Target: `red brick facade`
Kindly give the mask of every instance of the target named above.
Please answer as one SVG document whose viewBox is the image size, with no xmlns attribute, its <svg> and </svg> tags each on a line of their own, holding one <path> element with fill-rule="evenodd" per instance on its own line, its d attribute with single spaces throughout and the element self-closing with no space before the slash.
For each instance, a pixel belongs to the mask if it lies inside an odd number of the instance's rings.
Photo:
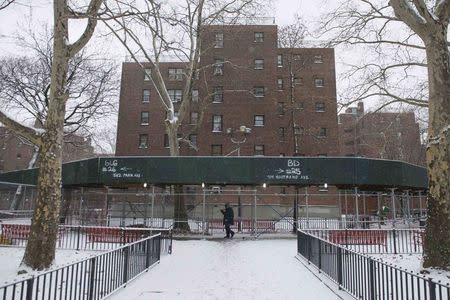
<svg viewBox="0 0 450 300">
<path fill-rule="evenodd" d="M 34 148 L 30 143 L 19 137 L 16 134 L 4 127 L 0 126 L 0 172 L 24 169 L 28 168 L 29 163 L 34 154 Z M 65 141 L 63 149 L 63 162 L 78 160 L 95 157 L 94 149 L 91 144 L 91 140 L 75 134 L 69 134 L 65 136 Z"/>
<path fill-rule="evenodd" d="M 282 49 L 277 47 L 277 25 L 229 26 L 217 26 L 205 27 L 203 43 L 205 51 L 201 55 L 201 66 L 196 88 L 199 92 L 199 102 L 192 101 L 189 111 L 183 121 L 181 136 L 187 140 L 193 133 L 197 138 L 197 150 L 182 142 L 180 151 L 181 155 L 212 155 L 213 150 L 217 154 L 228 155 L 237 155 L 238 144 L 232 142 L 231 137 L 238 141 L 247 140 L 241 146 L 240 155 L 252 155 L 259 154 L 276 156 L 281 155 L 335 155 L 339 154 L 337 119 L 334 50 L 330 49 Z M 116 154 L 117 155 L 170 155 L 164 141 L 165 127 L 165 112 L 154 88 L 150 82 L 145 80 L 143 71 L 136 63 L 123 63 Z M 183 90 L 184 81 L 178 81 L 175 74 L 169 81 L 169 68 L 184 68 L 183 63 L 162 63 L 161 68 L 168 90 Z M 198 130 L 194 133 L 191 119 L 204 108 L 203 121 Z M 139 135 L 148 134 L 148 148 L 139 148 Z M 221 126 L 213 131 L 213 116 L 221 116 Z M 252 132 L 245 136 L 241 132 L 234 133 L 242 126 L 250 128 Z M 223 36 L 223 48 L 216 47 L 215 38 Z M 223 61 L 223 73 L 216 69 L 216 61 Z M 141 114 L 146 120 L 147 112 L 149 121 L 141 123 Z M 148 90 L 150 95 L 149 101 L 143 96 Z M 224 94 L 213 99 L 215 91 Z M 297 147 L 293 137 L 297 135 Z M 178 102 L 174 108 L 180 107 Z"/>
<path fill-rule="evenodd" d="M 383 112 L 371 113 L 365 114 L 363 103 L 359 103 L 357 107 L 348 108 L 346 112 L 339 115 L 340 152 L 342 156 L 358 156 L 374 158 L 380 158 L 405 161 L 414 164 L 421 165 L 425 165 L 425 150 L 420 140 L 420 135 L 419 124 L 416 122 L 414 112 L 399 113 Z"/>
</svg>

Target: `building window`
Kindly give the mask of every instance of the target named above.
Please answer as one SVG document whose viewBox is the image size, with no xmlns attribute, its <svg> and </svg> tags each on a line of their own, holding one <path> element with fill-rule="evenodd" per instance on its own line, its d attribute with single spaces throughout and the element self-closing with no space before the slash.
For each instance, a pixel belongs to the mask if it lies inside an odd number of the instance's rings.
<svg viewBox="0 0 450 300">
<path fill-rule="evenodd" d="M 196 125 L 198 123 L 198 119 L 199 115 L 198 112 L 191 112 L 190 117 L 190 124 L 192 125 Z"/>
<path fill-rule="evenodd" d="M 260 127 L 264 126 L 264 115 L 255 115 L 254 118 L 254 126 L 258 126 Z"/>
<path fill-rule="evenodd" d="M 283 80 L 282 78 L 278 78 L 277 81 L 277 88 L 278 90 L 282 90 L 284 89 Z"/>
<path fill-rule="evenodd" d="M 297 125 L 295 125 L 294 128 L 294 134 L 296 135 L 300 135 L 304 134 L 304 128 Z"/>
<path fill-rule="evenodd" d="M 254 42 L 256 42 L 260 43 L 264 42 L 264 33 L 262 32 L 255 32 L 254 35 Z"/>
<path fill-rule="evenodd" d="M 222 33 L 216 33 L 215 36 L 215 42 L 214 47 L 217 48 L 223 48 L 224 46 L 224 34 Z"/>
<path fill-rule="evenodd" d="M 179 68 L 169 68 L 168 70 L 169 78 L 167 78 L 171 81 L 182 81 L 183 77 L 183 69 Z"/>
<path fill-rule="evenodd" d="M 279 127 L 278 130 L 278 139 L 280 142 L 284 142 L 286 140 L 285 131 L 286 131 L 284 127 Z"/>
<path fill-rule="evenodd" d="M 214 68 L 214 72 L 212 73 L 216 76 L 222 76 L 224 73 L 224 60 L 222 59 L 215 59 Z"/>
<path fill-rule="evenodd" d="M 279 67 L 283 67 L 283 55 L 279 54 L 277 56 L 277 66 Z"/>
<path fill-rule="evenodd" d="M 303 85 L 303 78 L 299 77 L 294 77 L 294 85 Z"/>
<path fill-rule="evenodd" d="M 324 87 L 324 79 L 322 78 L 315 78 L 314 81 L 315 86 L 318 87 Z"/>
<path fill-rule="evenodd" d="M 327 128 L 320 128 L 319 130 L 319 134 L 318 136 L 322 138 L 326 137 L 327 135 Z"/>
<path fill-rule="evenodd" d="M 254 62 L 254 68 L 258 70 L 260 70 L 264 69 L 264 60 L 262 59 L 255 59 Z"/>
<path fill-rule="evenodd" d="M 223 124 L 223 120 L 222 115 L 213 115 L 212 122 L 212 131 L 215 132 L 222 132 Z"/>
<path fill-rule="evenodd" d="M 211 145 L 211 156 L 222 156 L 222 145 L 218 144 L 215 144 Z"/>
<path fill-rule="evenodd" d="M 314 56 L 314 63 L 317 64 L 321 64 L 323 63 L 323 59 L 322 55 L 318 55 Z"/>
<path fill-rule="evenodd" d="M 190 134 L 189 137 L 190 144 L 195 147 L 197 147 L 197 135 L 195 134 Z"/>
<path fill-rule="evenodd" d="M 139 137 L 139 148 L 148 148 L 148 135 L 146 134 L 140 134 Z"/>
<path fill-rule="evenodd" d="M 264 145 L 255 145 L 254 148 L 254 155 L 257 156 L 264 156 Z"/>
<path fill-rule="evenodd" d="M 146 103 L 150 102 L 150 90 L 146 90 L 148 89 L 144 90 L 143 91 L 142 102 Z"/>
<path fill-rule="evenodd" d="M 149 125 L 149 112 L 145 111 L 141 112 L 141 125 Z"/>
<path fill-rule="evenodd" d="M 346 141 L 345 144 L 346 146 L 350 146 L 354 145 L 354 141 Z"/>
<path fill-rule="evenodd" d="M 257 86 L 259 87 L 254 87 L 254 96 L 257 97 L 264 97 L 265 95 L 265 88 L 261 86 Z"/>
<path fill-rule="evenodd" d="M 17 153 L 16 157 L 19 161 L 20 160 L 22 156 L 21 157 L 21 153 Z"/>
<path fill-rule="evenodd" d="M 144 81 L 150 81 L 151 77 L 150 78 L 151 74 L 151 69 L 147 68 L 145 68 L 144 71 Z"/>
<path fill-rule="evenodd" d="M 223 101 L 223 87 L 221 86 L 217 86 L 213 88 L 213 97 L 212 102 L 215 103 L 222 103 Z"/>
<path fill-rule="evenodd" d="M 301 110 L 305 109 L 304 108 L 304 102 L 302 101 L 297 102 L 295 103 L 296 107 L 296 109 Z"/>
<path fill-rule="evenodd" d="M 192 90 L 192 101 L 194 102 L 198 102 L 199 96 L 199 91 L 197 89 L 193 89 L 195 90 Z"/>
<path fill-rule="evenodd" d="M 180 102 L 182 99 L 182 90 L 168 90 L 168 93 L 170 98 L 174 103 L 176 102 Z"/>
<path fill-rule="evenodd" d="M 285 113 L 285 103 L 283 102 L 278 102 L 277 105 L 277 114 L 280 115 L 284 115 Z"/>
<path fill-rule="evenodd" d="M 325 103 L 323 102 L 316 102 L 315 104 L 315 108 L 316 112 L 325 112 Z"/>
</svg>

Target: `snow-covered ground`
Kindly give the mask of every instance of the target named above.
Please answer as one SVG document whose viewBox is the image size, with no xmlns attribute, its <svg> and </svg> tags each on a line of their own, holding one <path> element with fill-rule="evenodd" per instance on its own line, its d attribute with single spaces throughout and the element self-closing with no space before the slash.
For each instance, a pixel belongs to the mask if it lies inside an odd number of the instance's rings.
<svg viewBox="0 0 450 300">
<path fill-rule="evenodd" d="M 4 247 L 0 247 L 0 264 L 1 268 L 0 275 L 0 286 L 10 283 L 14 281 L 18 281 L 22 278 L 29 277 L 29 274 L 21 275 L 17 275 L 18 268 L 23 256 L 25 250 L 24 248 Z M 55 261 L 52 268 L 56 268 L 60 266 L 67 265 L 73 262 L 79 261 L 91 256 L 97 255 L 101 252 L 97 251 L 86 251 L 64 250 L 57 250 L 56 254 Z"/>
<path fill-rule="evenodd" d="M 424 271 L 422 264 L 422 254 L 399 254 L 395 255 L 381 254 L 372 254 L 369 256 L 379 259 L 388 264 L 391 264 L 416 274 L 421 274 L 422 271 Z M 437 282 L 440 281 L 444 284 L 450 284 L 450 271 L 446 271 L 434 269 L 425 269 L 424 276 L 433 278 L 433 280 Z"/>
<path fill-rule="evenodd" d="M 252 240 L 232 239 L 234 240 L 212 241 L 199 240 L 193 241 L 174 241 L 173 254 L 162 258 L 161 263 L 113 295 L 111 299 L 204 299 L 339 299 L 335 294 L 308 270 L 295 258 L 296 252 L 296 240 Z M 348 300 L 345 295 L 339 294 Z"/>
</svg>

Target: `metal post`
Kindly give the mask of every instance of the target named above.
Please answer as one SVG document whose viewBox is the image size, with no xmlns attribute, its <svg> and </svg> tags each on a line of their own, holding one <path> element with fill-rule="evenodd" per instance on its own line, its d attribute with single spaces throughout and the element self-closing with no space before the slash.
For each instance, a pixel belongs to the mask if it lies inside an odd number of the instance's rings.
<svg viewBox="0 0 450 300">
<path fill-rule="evenodd" d="M 257 193 L 256 195 L 257 191 L 255 187 L 254 194 L 254 214 L 255 228 L 254 226 L 255 230 L 255 235 L 257 231 Z"/>
<path fill-rule="evenodd" d="M 379 230 L 381 227 L 381 207 L 380 196 L 380 192 L 377 192 L 377 209 L 379 218 L 378 223 Z"/>
<path fill-rule="evenodd" d="M 422 216 L 422 193 L 421 191 L 417 192 L 419 193 L 419 211 L 420 209 L 419 213 L 420 219 Z"/>
<path fill-rule="evenodd" d="M 94 291 L 95 277 L 96 259 L 95 257 L 94 257 L 90 259 L 90 263 L 89 280 L 88 300 L 94 299 Z"/>
<path fill-rule="evenodd" d="M 411 226 L 411 211 L 410 198 L 411 200 L 410 196 L 409 191 L 408 189 L 406 192 L 406 200 L 407 212 L 408 224 L 410 228 Z"/>
<path fill-rule="evenodd" d="M 307 229 L 309 229 L 309 202 L 308 187 L 305 187 L 305 195 L 306 213 L 306 217 Z"/>
<path fill-rule="evenodd" d="M 26 279 L 27 284 L 26 293 L 26 300 L 32 300 L 33 298 L 33 291 L 34 279 L 35 281 L 34 276 L 27 280 Z M 6 296 L 6 288 L 4 292 L 5 293 L 4 296 Z M 11 295 L 14 296 L 14 294 Z M 14 287 L 15 289 L 15 286 Z M 6 300 L 6 297 L 5 298 Z"/>
<path fill-rule="evenodd" d="M 393 214 L 393 226 L 395 229 L 396 221 L 396 213 L 395 196 L 395 188 L 391 188 L 391 198 Z"/>
<path fill-rule="evenodd" d="M 369 268 L 368 272 L 369 277 L 367 278 L 369 278 L 368 283 L 369 281 L 369 299 L 372 300 L 376 299 L 375 296 L 375 283 L 376 275 L 375 271 L 374 260 L 370 259 L 368 260 Z"/>
<path fill-rule="evenodd" d="M 151 226 L 149 227 L 153 228 L 154 226 L 154 210 L 155 194 L 155 189 L 154 185 L 152 185 L 152 189 L 151 202 Z"/>
<path fill-rule="evenodd" d="M 356 210 L 356 227 L 359 228 L 360 223 L 359 212 L 359 208 L 358 193 L 358 189 L 356 186 L 354 189 L 355 200 Z"/>
<path fill-rule="evenodd" d="M 79 205 L 79 224 L 83 225 L 82 211 L 83 197 L 83 192 L 84 190 L 82 186 L 81 188 L 80 202 Z"/>
<path fill-rule="evenodd" d="M 143 203 L 144 205 L 144 210 L 143 223 L 145 227 L 147 227 L 148 221 L 148 208 L 150 197 L 149 193 L 147 193 L 147 188 L 145 188 L 144 199 Z"/>
<path fill-rule="evenodd" d="M 364 213 L 363 220 L 363 228 L 369 228 L 369 221 L 366 210 L 366 195 L 364 191 L 363 193 L 363 215 Z"/>
<path fill-rule="evenodd" d="M 241 195 L 241 191 L 242 187 L 240 185 L 238 188 L 238 232 L 242 232 L 242 208 Z"/>
<path fill-rule="evenodd" d="M 202 233 L 204 236 L 206 229 L 206 196 L 205 189 L 203 189 L 203 197 L 202 214 Z"/>
<path fill-rule="evenodd" d="M 125 218 L 126 212 L 125 214 L 126 206 L 126 201 L 125 203 L 124 199 L 122 199 L 122 212 L 120 226 L 123 227 L 125 226 Z"/>
<path fill-rule="evenodd" d="M 342 270 L 343 270 L 342 263 L 342 249 L 341 247 L 337 247 L 337 265 L 336 263 L 337 271 L 337 282 L 339 286 L 339 291 L 341 288 L 341 286 L 343 281 Z"/>
<path fill-rule="evenodd" d="M 340 219 L 342 216 L 342 203 L 341 194 L 341 190 L 339 190 L 338 193 L 338 199 L 339 213 Z"/>
<path fill-rule="evenodd" d="M 345 228 L 349 227 L 348 226 L 347 224 L 348 220 L 348 203 L 347 194 L 347 190 L 344 190 L 344 194 L 345 206 Z"/>
<path fill-rule="evenodd" d="M 299 189 L 297 185 L 295 188 L 294 209 L 293 212 L 293 231 L 294 233 L 297 231 L 298 227 L 298 197 L 299 199 L 298 191 Z"/>
</svg>

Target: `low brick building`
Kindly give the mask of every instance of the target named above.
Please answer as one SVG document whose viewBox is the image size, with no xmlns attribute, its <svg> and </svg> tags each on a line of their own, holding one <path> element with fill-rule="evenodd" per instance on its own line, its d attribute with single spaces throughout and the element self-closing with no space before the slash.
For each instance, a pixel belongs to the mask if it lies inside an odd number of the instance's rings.
<svg viewBox="0 0 450 300">
<path fill-rule="evenodd" d="M 10 130 L 5 127 L 0 126 L 0 172 L 24 169 L 28 168 L 30 160 L 32 159 L 34 151 L 34 147 L 31 143 L 20 137 Z M 91 144 L 91 140 L 75 134 L 69 134 L 65 136 L 65 141 L 63 151 L 63 162 L 77 160 L 94 157 L 95 155 L 93 146 Z"/>
<path fill-rule="evenodd" d="M 425 165 L 425 149 L 420 140 L 420 130 L 419 125 L 416 121 L 414 112 L 387 112 L 365 113 L 363 104 L 361 101 L 357 106 L 348 108 L 345 113 L 339 114 L 340 153 L 344 156 L 356 156 L 406 161 L 413 164 L 421 165 Z"/>
</svg>

